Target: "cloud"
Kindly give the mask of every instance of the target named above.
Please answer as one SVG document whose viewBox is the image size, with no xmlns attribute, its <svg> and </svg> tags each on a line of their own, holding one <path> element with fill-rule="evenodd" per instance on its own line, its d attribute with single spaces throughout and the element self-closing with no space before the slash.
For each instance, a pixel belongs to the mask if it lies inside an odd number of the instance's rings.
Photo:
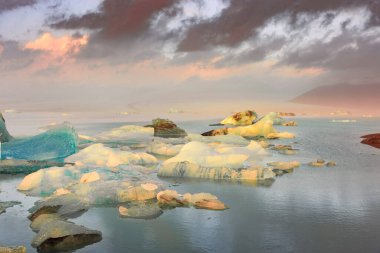
<svg viewBox="0 0 380 253">
<path fill-rule="evenodd" d="M 22 48 L 17 41 L 0 41 L 0 71 L 3 72 L 15 71 L 18 70 L 23 69 L 31 65 L 39 54 L 40 53 L 31 50 Z"/>
<path fill-rule="evenodd" d="M 26 6 L 31 6 L 37 3 L 37 0 L 0 0 L 0 13 L 2 12 L 11 10 Z"/>
<path fill-rule="evenodd" d="M 101 6 L 99 12 L 88 13 L 82 16 L 72 16 L 67 19 L 55 23 L 51 25 L 53 28 L 60 29 L 100 29 L 97 35 L 100 38 L 106 40 L 114 40 L 127 37 L 137 36 L 147 31 L 149 27 L 149 22 L 155 14 L 163 9 L 172 5 L 176 1 L 172 0 L 105 0 Z"/>
<path fill-rule="evenodd" d="M 301 0 L 297 1 L 289 0 L 268 0 L 264 1 L 260 0 L 231 0 L 230 7 L 224 10 L 221 16 L 209 22 L 201 23 L 190 28 L 185 37 L 178 46 L 178 50 L 186 52 L 209 49 L 218 46 L 234 47 L 245 41 L 255 34 L 257 29 L 264 25 L 266 21 L 275 16 L 286 13 L 294 16 L 300 13 L 308 13 L 310 14 L 345 8 L 349 8 L 361 6 L 366 6 L 373 11 L 373 24 L 379 23 L 378 20 L 380 16 L 378 1 L 368 0 L 341 0 L 319 1 Z"/>
<path fill-rule="evenodd" d="M 88 40 L 88 36 L 81 36 L 75 35 L 74 37 L 66 35 L 66 36 L 57 37 L 49 33 L 43 33 L 40 37 L 33 41 L 26 43 L 25 48 L 30 50 L 43 51 L 48 53 L 54 57 L 59 57 L 64 58 L 78 53 L 83 46 L 87 44 Z"/>
</svg>

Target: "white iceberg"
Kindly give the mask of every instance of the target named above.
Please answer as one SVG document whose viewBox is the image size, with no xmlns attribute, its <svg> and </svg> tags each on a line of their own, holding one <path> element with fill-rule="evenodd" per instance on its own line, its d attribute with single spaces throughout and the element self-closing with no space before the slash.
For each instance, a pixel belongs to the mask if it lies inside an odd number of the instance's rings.
<svg viewBox="0 0 380 253">
<path fill-rule="evenodd" d="M 92 205 L 103 204 L 112 204 L 130 201 L 137 201 L 155 198 L 155 194 L 161 189 L 162 185 L 149 178 L 149 175 L 155 171 L 141 166 L 120 166 L 115 168 L 89 167 L 76 166 L 56 167 L 40 170 L 26 176 L 18 186 L 18 190 L 22 191 L 28 195 L 37 196 L 59 196 L 68 194 L 72 194 L 77 197 L 87 202 Z"/>
<path fill-rule="evenodd" d="M 131 144 L 150 141 L 153 139 L 154 133 L 154 128 L 150 127 L 145 127 L 134 125 L 124 125 L 124 126 L 117 128 L 112 129 L 108 131 L 102 133 L 98 135 L 95 139 L 96 141 L 101 142 L 118 142 L 131 143 Z"/>
<path fill-rule="evenodd" d="M 180 145 L 173 145 L 171 144 L 158 142 L 154 141 L 148 146 L 146 151 L 151 154 L 155 155 L 166 156 L 174 156 L 178 154 L 184 145 L 178 144 Z"/>
<path fill-rule="evenodd" d="M 251 141 L 249 145 L 245 147 L 238 147 L 230 145 L 223 144 L 215 145 L 208 145 L 204 143 L 198 142 L 192 142 L 188 143 L 183 147 L 178 155 L 165 161 L 163 164 L 175 163 L 182 162 L 188 162 L 196 164 L 203 167 L 215 168 L 216 167 L 237 168 L 241 168 L 249 166 L 248 162 L 253 161 L 260 161 L 264 155 L 269 155 L 262 146 L 255 141 Z"/>
<path fill-rule="evenodd" d="M 66 158 L 64 162 L 70 163 L 74 163 L 77 165 L 96 166 L 100 166 L 115 167 L 119 165 L 126 164 L 124 165 L 131 164 L 144 165 L 155 164 L 158 162 L 155 157 L 146 153 L 134 153 L 127 151 L 123 151 L 119 149 L 115 149 L 107 147 L 105 145 L 98 143 L 99 144 L 94 144 L 84 149 L 77 153 Z"/>
</svg>

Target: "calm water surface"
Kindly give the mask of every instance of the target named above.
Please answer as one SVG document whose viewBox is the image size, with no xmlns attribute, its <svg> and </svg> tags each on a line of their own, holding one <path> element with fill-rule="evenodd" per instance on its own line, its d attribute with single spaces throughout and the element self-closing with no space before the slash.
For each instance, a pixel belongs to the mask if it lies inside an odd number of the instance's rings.
<svg viewBox="0 0 380 253">
<path fill-rule="evenodd" d="M 297 136 L 296 140 L 276 141 L 278 143 L 291 143 L 301 151 L 295 156 L 275 156 L 270 160 L 298 160 L 305 163 L 320 158 L 337 161 L 338 166 L 329 168 L 312 168 L 304 165 L 293 173 L 280 177 L 271 185 L 262 186 L 196 181 L 175 181 L 181 184 L 173 189 L 182 192 L 209 192 L 216 195 L 231 208 L 227 211 L 219 212 L 182 208 L 167 211 L 156 220 L 136 220 L 119 218 L 117 208 L 93 208 L 74 221 L 78 224 L 102 231 L 104 240 L 96 244 L 92 245 L 75 252 L 243 252 L 380 252 L 380 151 L 360 143 L 360 136 L 369 133 L 380 132 L 380 120 L 374 119 L 360 120 L 356 123 L 332 123 L 330 119 L 297 119 L 299 126 L 279 129 L 283 131 L 295 132 Z M 0 200 L 20 200 L 24 205 L 8 209 L 7 213 L 0 216 L 0 244 L 13 245 L 26 245 L 29 252 L 37 252 L 29 246 L 34 234 L 29 228 L 29 221 L 25 218 L 28 214 L 27 210 L 36 199 L 27 197 L 14 189 L 23 177 L 0 176 Z M 123 124 L 114 123 L 110 124 L 84 124 L 76 126 L 80 134 L 93 134 Z M 208 130 L 208 121 L 200 122 L 185 122 L 178 124 L 191 132 L 200 132 Z"/>
</svg>

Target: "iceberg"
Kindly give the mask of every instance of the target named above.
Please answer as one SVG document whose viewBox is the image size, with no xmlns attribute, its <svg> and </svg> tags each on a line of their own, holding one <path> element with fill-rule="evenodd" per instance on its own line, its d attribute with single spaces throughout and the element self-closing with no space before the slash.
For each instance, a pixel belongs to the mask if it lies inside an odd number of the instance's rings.
<svg viewBox="0 0 380 253">
<path fill-rule="evenodd" d="M 102 240 L 102 234 L 100 231 L 92 230 L 82 226 L 77 225 L 71 222 L 60 220 L 59 219 L 55 220 L 48 220 L 43 225 L 38 233 L 34 238 L 32 242 L 33 247 L 37 248 L 38 252 L 70 252 L 84 247 L 91 244 L 98 242 Z"/>
<path fill-rule="evenodd" d="M 150 127 L 145 127 L 133 125 L 126 125 L 121 127 L 112 129 L 108 131 L 102 133 L 98 136 L 92 139 L 92 141 L 104 143 L 112 143 L 114 142 L 119 143 L 134 144 L 144 142 L 148 142 L 152 140 L 154 136 L 154 128 Z"/>
<path fill-rule="evenodd" d="M 51 197 L 40 200 L 35 203 L 34 207 L 28 211 L 32 213 L 28 217 L 32 222 L 30 226 L 33 231 L 37 233 L 32 242 L 32 246 L 36 248 L 38 252 L 53 252 L 70 251 L 78 249 L 90 244 L 98 242 L 102 239 L 101 232 L 88 229 L 82 226 L 79 226 L 66 220 L 69 218 L 74 218 L 79 216 L 88 210 L 89 204 L 71 193 L 64 195 Z"/>
<path fill-rule="evenodd" d="M 231 116 L 226 118 L 220 122 L 220 124 L 225 125 L 240 125 L 238 126 L 245 125 L 252 125 L 255 120 L 256 120 L 258 116 L 256 112 L 255 111 L 247 110 L 248 111 L 238 112 Z"/>
<path fill-rule="evenodd" d="M 126 164 L 124 165 L 131 164 L 146 165 L 158 163 L 157 159 L 153 156 L 146 153 L 134 153 L 127 151 L 123 151 L 119 149 L 115 149 L 107 147 L 103 144 L 99 143 L 98 144 L 94 144 L 65 159 L 65 162 L 69 163 L 73 163 L 77 165 L 96 166 L 117 167 L 115 166 Z"/>
<path fill-rule="evenodd" d="M 85 212 L 89 209 L 89 204 L 83 200 L 72 194 L 65 194 L 67 195 L 54 196 L 37 201 L 33 207 L 28 211 L 32 214 L 28 218 L 32 221 L 36 220 L 39 216 L 50 214 L 55 214 L 60 217 L 65 218 L 71 218 L 79 216 Z"/>
<path fill-rule="evenodd" d="M 15 201 L 11 201 L 9 202 L 0 202 L 0 215 L 6 212 L 6 208 L 7 209 L 16 205 L 20 205 L 21 203 L 22 202 Z"/>
<path fill-rule="evenodd" d="M 13 138 L 9 133 L 6 127 L 5 120 L 1 112 L 0 113 L 0 143 L 8 142 L 9 141 L 13 139 Z"/>
<path fill-rule="evenodd" d="M 213 180 L 220 180 L 234 182 L 254 182 L 264 180 L 272 179 L 276 176 L 274 172 L 270 168 L 252 167 L 240 169 L 235 168 L 217 167 L 212 168 L 208 167 L 203 167 L 197 164 L 189 162 L 183 161 L 185 162 L 179 162 L 167 163 L 161 166 L 157 175 L 163 177 L 186 178 L 193 178 Z"/>
<path fill-rule="evenodd" d="M 277 113 L 271 112 L 262 118 L 256 123 L 252 125 L 246 126 L 241 126 L 233 128 L 225 128 L 213 130 L 202 134 L 204 136 L 230 135 L 238 135 L 244 137 L 250 138 L 257 137 L 267 137 L 271 135 L 281 138 L 284 136 L 289 138 L 289 134 L 282 135 L 275 130 L 273 126 L 275 124 L 282 124 L 282 120 L 278 117 Z"/>
<path fill-rule="evenodd" d="M 216 196 L 209 193 L 200 193 L 194 194 L 186 193 L 182 195 L 173 190 L 166 190 L 158 193 L 157 195 L 157 199 L 160 207 L 165 208 L 186 207 L 190 207 L 192 206 L 199 209 L 217 210 L 221 211 L 229 208 L 222 202 Z"/>
<path fill-rule="evenodd" d="M 158 217 L 163 214 L 163 212 L 159 206 L 155 203 L 139 203 L 137 204 L 132 206 L 127 208 L 128 207 L 120 206 L 119 209 L 119 213 L 121 217 L 137 219 L 146 219 L 146 220 L 150 219 L 154 219 Z"/>
<path fill-rule="evenodd" d="M 96 186 L 108 181 L 113 181 L 115 185 L 119 182 L 126 182 L 134 180 L 137 181 L 146 179 L 154 170 L 135 165 L 133 166 L 119 166 L 115 168 L 101 167 L 72 166 L 58 167 L 54 167 L 39 170 L 26 176 L 19 185 L 18 190 L 33 196 L 48 196 L 54 193 L 59 194 L 67 192 L 73 192 L 83 190 L 88 187 L 89 184 Z M 84 185 L 83 187 L 77 186 L 77 184 Z"/>
<path fill-rule="evenodd" d="M 184 145 L 180 144 L 178 145 L 174 145 L 155 141 L 151 143 L 150 144 L 147 148 L 147 152 L 154 155 L 167 156 L 174 156 L 178 154 Z"/>
<path fill-rule="evenodd" d="M 262 168 L 256 164 L 264 159 L 262 158 L 269 155 L 263 147 L 255 141 L 251 141 L 250 144 L 244 147 L 239 147 L 226 144 L 218 144 L 212 143 L 208 144 L 197 142 L 190 142 L 183 147 L 178 155 L 165 161 L 160 167 L 158 172 L 158 176 L 165 177 L 194 178 L 231 181 L 233 182 L 266 180 L 275 176 L 271 169 Z"/>
<path fill-rule="evenodd" d="M 50 160 L 57 160 L 62 159 L 73 154 L 77 151 L 78 138 L 74 129 L 71 125 L 63 124 L 41 134 L 32 137 L 16 139 L 10 141 L 2 144 L 1 155 L 1 159 L 31 160 L 43 161 Z"/>
<path fill-rule="evenodd" d="M 47 169 L 43 169 L 25 176 L 21 183 L 19 184 L 18 189 L 28 195 L 35 196 L 55 196 L 59 197 L 71 194 L 91 205 L 117 204 L 129 201 L 140 201 L 154 198 L 156 193 L 162 188 L 161 184 L 154 181 L 148 176 L 155 171 L 135 164 L 135 166 L 119 166 L 115 168 L 99 167 L 68 166 L 64 167 L 54 167 Z"/>
<path fill-rule="evenodd" d="M 251 162 L 260 161 L 262 157 L 268 155 L 265 149 L 261 147 L 261 145 L 254 141 L 251 141 L 250 144 L 245 147 L 238 147 L 226 144 L 207 145 L 207 144 L 199 142 L 189 142 L 183 147 L 178 155 L 165 161 L 162 165 L 171 164 L 169 163 L 188 162 L 193 163 L 203 167 L 214 168 L 218 167 L 233 168 L 241 168 L 249 166 Z"/>
</svg>

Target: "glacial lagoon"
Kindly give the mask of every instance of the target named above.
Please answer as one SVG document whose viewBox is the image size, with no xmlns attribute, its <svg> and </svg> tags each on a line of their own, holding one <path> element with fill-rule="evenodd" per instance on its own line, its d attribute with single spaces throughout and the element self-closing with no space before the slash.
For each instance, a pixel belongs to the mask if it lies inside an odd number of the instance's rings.
<svg viewBox="0 0 380 253">
<path fill-rule="evenodd" d="M 274 182 L 239 184 L 191 179 L 171 179 L 159 178 L 172 189 L 181 192 L 208 192 L 215 195 L 231 208 L 224 211 L 212 211 L 189 208 L 178 208 L 165 211 L 158 219 L 148 220 L 140 220 L 121 218 L 116 207 L 95 207 L 77 218 L 71 219 L 76 223 L 102 232 L 102 241 L 74 252 L 359 252 L 380 252 L 380 222 L 380 192 L 379 179 L 380 150 L 360 144 L 360 136 L 370 133 L 378 132 L 379 119 L 359 119 L 355 122 L 331 122 L 331 118 L 297 118 L 298 127 L 275 127 L 281 131 L 288 131 L 296 134 L 296 139 L 283 139 L 270 141 L 275 144 L 290 144 L 299 150 L 295 155 L 289 156 L 275 153 L 270 161 L 299 161 L 303 164 L 292 173 L 277 177 Z M 28 252 L 37 252 L 30 244 L 35 234 L 29 227 L 28 210 L 38 198 L 26 196 L 16 190 L 23 177 L 19 175 L 0 175 L 0 200 L 5 201 L 19 201 L 23 203 L 10 208 L 0 216 L 0 244 L 12 246 L 26 245 Z M 127 124 L 123 123 L 88 123 L 75 125 L 77 132 L 84 135 L 92 135 Z M 216 120 L 177 122 L 179 126 L 188 132 L 201 133 L 214 128 L 207 126 Z M 337 167 L 310 167 L 305 164 L 317 159 L 333 160 L 337 162 Z M 143 126 L 149 122 L 139 122 Z"/>
</svg>

